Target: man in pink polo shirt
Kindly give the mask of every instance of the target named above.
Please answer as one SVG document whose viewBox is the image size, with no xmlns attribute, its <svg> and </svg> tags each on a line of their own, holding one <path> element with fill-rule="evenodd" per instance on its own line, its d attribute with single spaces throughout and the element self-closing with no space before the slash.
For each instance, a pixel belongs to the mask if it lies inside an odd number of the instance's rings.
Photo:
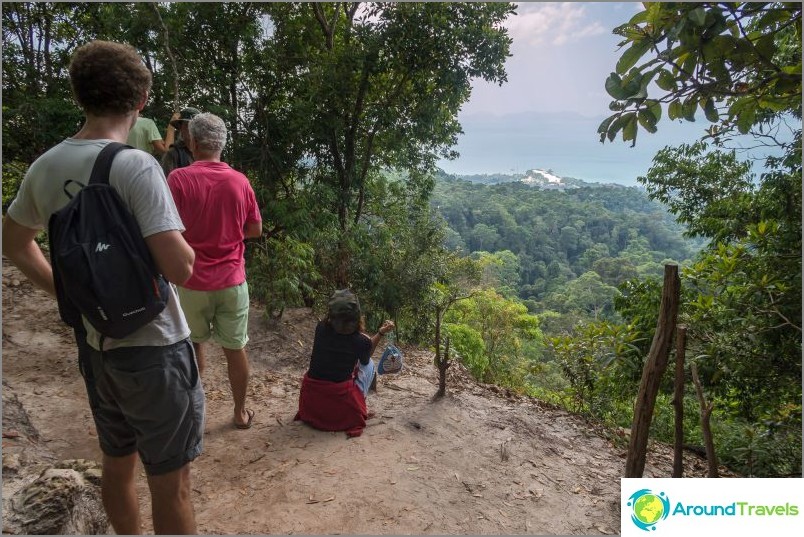
<svg viewBox="0 0 804 537">
<path fill-rule="evenodd" d="M 211 337 L 222 346 L 228 365 L 228 374 L 234 401 L 234 425 L 245 430 L 252 425 L 254 411 L 246 408 L 246 397 L 249 375 L 249 366 L 245 348 L 248 338 L 249 297 L 245 274 L 244 239 L 259 237 L 262 233 L 262 220 L 253 189 L 245 176 L 219 160 L 228 134 L 221 118 L 209 113 L 194 116 L 189 125 L 189 147 L 196 160 L 188 166 L 175 169 L 168 175 L 168 183 L 180 216 L 186 229 L 182 235 L 196 253 L 192 277 L 179 288 L 180 301 L 189 325 L 200 371 L 203 375 L 205 360 L 202 344 Z"/>
</svg>

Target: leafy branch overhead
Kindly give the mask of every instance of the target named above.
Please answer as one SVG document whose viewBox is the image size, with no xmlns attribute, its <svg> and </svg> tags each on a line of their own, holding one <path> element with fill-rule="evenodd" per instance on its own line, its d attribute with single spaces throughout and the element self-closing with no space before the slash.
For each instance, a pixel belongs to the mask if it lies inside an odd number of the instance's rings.
<svg viewBox="0 0 804 537">
<path fill-rule="evenodd" d="M 665 108 L 670 120 L 694 121 L 700 111 L 713 126 L 707 131 L 714 138 L 737 131 L 743 135 L 786 111 L 801 118 L 801 3 L 750 2 L 746 3 L 649 3 L 627 23 L 614 29 L 614 33 L 624 38 L 618 45 L 625 50 L 605 83 L 606 92 L 614 99 L 609 106 L 614 113 L 599 125 L 600 142 L 613 141 L 620 132 L 623 140 L 635 144 L 639 127 L 653 134 Z M 664 93 L 650 95 L 657 89 Z"/>
</svg>

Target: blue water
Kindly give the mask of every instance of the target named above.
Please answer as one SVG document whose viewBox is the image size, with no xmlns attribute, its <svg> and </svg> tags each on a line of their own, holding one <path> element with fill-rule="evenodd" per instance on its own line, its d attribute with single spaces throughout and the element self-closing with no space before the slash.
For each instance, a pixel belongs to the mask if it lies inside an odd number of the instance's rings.
<svg viewBox="0 0 804 537">
<path fill-rule="evenodd" d="M 525 113 L 516 115 L 496 116 L 480 114 L 460 117 L 464 132 L 456 148 L 462 156 L 453 161 L 440 160 L 438 165 L 448 173 L 463 175 L 491 173 L 521 173 L 534 168 L 549 169 L 559 176 L 576 178 L 591 182 L 611 182 L 631 186 L 637 184 L 636 178 L 646 174 L 656 153 L 664 147 L 694 142 L 705 134 L 704 129 L 709 127 L 709 122 L 682 123 L 665 120 L 659 124 L 657 133 L 653 134 L 640 130 L 635 148 L 618 138 L 613 142 L 600 143 L 597 128 L 603 117 L 592 118 L 570 113 L 558 114 Z M 762 171 L 759 163 L 754 172 Z"/>
</svg>

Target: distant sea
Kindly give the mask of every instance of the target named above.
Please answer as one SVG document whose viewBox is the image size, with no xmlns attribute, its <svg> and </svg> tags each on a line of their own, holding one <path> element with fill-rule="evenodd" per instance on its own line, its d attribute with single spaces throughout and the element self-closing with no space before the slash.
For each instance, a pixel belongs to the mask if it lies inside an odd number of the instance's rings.
<svg viewBox="0 0 804 537">
<path fill-rule="evenodd" d="M 654 155 L 663 147 L 695 142 L 702 137 L 710 124 L 704 120 L 693 123 L 670 122 L 666 118 L 659 123 L 657 133 L 651 134 L 640 129 L 635 148 L 618 138 L 613 142 L 600 143 L 597 128 L 604 117 L 587 117 L 571 113 L 550 114 L 530 112 L 514 115 L 497 116 L 488 114 L 462 115 L 460 119 L 464 132 L 460 137 L 456 148 L 461 157 L 452 161 L 442 160 L 437 164 L 448 173 L 462 175 L 499 173 L 503 174 L 520 173 L 536 168 L 550 170 L 558 176 L 578 178 L 590 182 L 617 183 L 628 186 L 637 185 L 636 177 L 645 175 L 651 166 Z M 738 154 L 745 158 L 761 156 L 740 149 Z M 761 171 L 762 163 L 754 166 L 755 173 Z M 747 146 L 750 140 L 743 140 L 742 144 Z"/>
</svg>

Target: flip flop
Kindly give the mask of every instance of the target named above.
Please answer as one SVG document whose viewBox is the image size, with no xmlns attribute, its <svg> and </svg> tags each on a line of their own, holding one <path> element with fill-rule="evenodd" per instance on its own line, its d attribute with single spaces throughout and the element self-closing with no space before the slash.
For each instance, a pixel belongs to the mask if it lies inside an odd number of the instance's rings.
<svg viewBox="0 0 804 537">
<path fill-rule="evenodd" d="M 255 410 L 247 409 L 246 412 L 248 416 L 248 419 L 246 423 L 242 424 L 234 423 L 235 427 L 238 429 L 247 429 L 251 428 L 253 419 L 255 414 Z"/>
</svg>

